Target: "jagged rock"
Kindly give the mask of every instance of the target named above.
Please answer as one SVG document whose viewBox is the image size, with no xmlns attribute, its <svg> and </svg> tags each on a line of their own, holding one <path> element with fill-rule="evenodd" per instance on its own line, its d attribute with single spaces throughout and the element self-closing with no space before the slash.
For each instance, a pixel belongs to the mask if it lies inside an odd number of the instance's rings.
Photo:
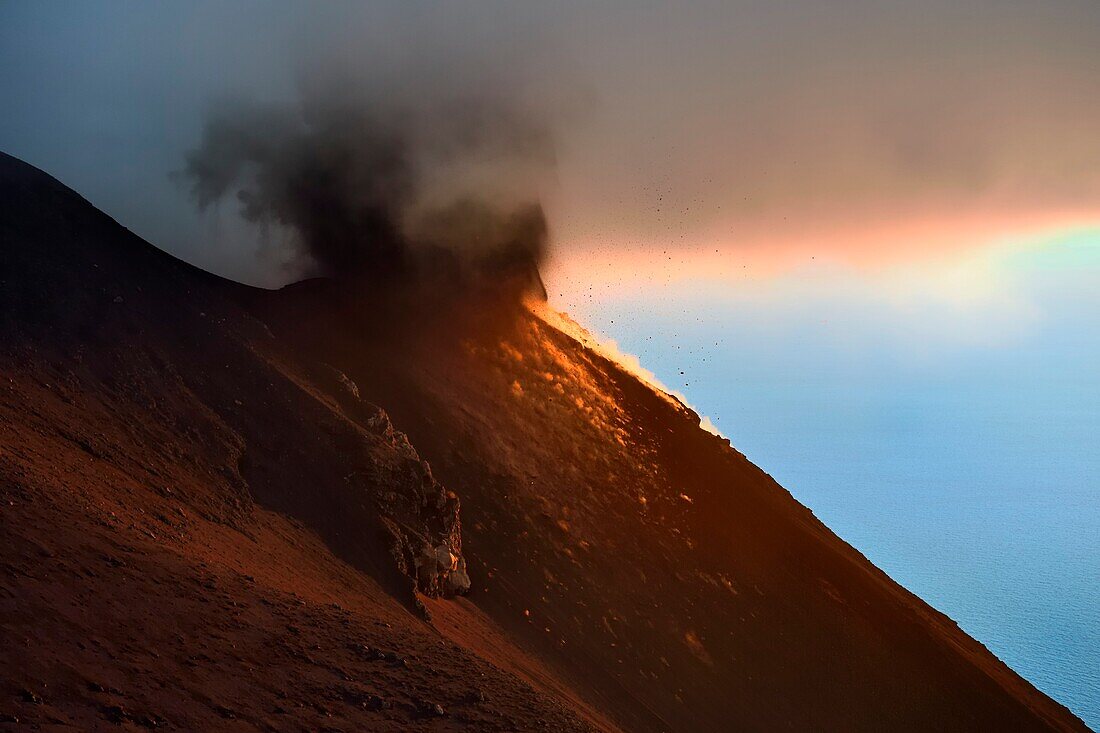
<svg viewBox="0 0 1100 733">
<path fill-rule="evenodd" d="M 411 461 L 419 463 L 420 458 L 416 450 L 410 443 L 406 434 L 395 429 L 388 415 L 385 410 L 379 409 L 375 414 L 367 420 L 367 427 L 377 435 L 381 437 L 402 456 Z"/>
<path fill-rule="evenodd" d="M 374 499 L 392 540 L 392 554 L 399 569 L 413 580 L 417 590 L 425 595 L 449 597 L 466 593 L 471 586 L 465 559 L 462 555 L 461 528 L 459 517 L 460 502 L 456 494 L 446 490 L 435 478 L 429 464 L 421 459 L 405 433 L 395 429 L 387 413 L 380 409 L 366 421 L 366 427 L 394 451 L 399 460 L 388 465 L 388 471 L 372 470 L 379 489 Z"/>
<path fill-rule="evenodd" d="M 32 704 L 39 705 L 43 702 L 40 696 L 28 689 L 24 689 L 20 691 L 20 698 L 25 702 Z"/>
<path fill-rule="evenodd" d="M 341 372 L 337 375 L 342 385 L 348 393 L 356 399 L 360 399 L 360 392 L 357 384 L 345 375 L 345 374 Z"/>
<path fill-rule="evenodd" d="M 446 542 L 435 546 L 425 545 L 416 561 L 416 567 L 419 586 L 438 589 L 439 594 L 450 596 L 467 592 L 470 587 L 470 580 L 466 571 L 465 560 L 454 552 Z"/>
<path fill-rule="evenodd" d="M 446 595 L 463 595 L 469 592 L 472 584 L 471 580 L 466 570 L 466 564 L 464 559 L 460 559 L 460 564 L 458 568 L 448 574 L 445 587 Z"/>
<path fill-rule="evenodd" d="M 357 384 L 352 380 L 342 371 L 328 364 L 323 364 L 321 371 L 336 384 L 331 386 L 336 386 L 356 400 L 361 400 L 360 391 Z"/>
<path fill-rule="evenodd" d="M 111 705 L 103 707 L 102 711 L 107 720 L 116 724 L 120 724 L 129 719 L 129 716 L 125 709 L 118 705 Z"/>
</svg>

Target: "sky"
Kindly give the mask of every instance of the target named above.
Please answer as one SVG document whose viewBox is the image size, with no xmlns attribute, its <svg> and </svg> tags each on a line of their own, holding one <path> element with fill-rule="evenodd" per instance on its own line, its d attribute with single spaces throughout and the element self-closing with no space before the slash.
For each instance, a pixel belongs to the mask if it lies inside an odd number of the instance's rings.
<svg viewBox="0 0 1100 733">
<path fill-rule="evenodd" d="M 347 94 L 369 90 L 373 102 L 433 100 L 449 90 L 499 93 L 541 120 L 554 138 L 555 164 L 535 186 L 550 215 L 554 251 L 564 256 L 620 258 L 624 269 L 659 267 L 664 250 L 725 254 L 759 272 L 788 269 L 813 255 L 869 267 L 938 256 L 1023 231 L 1044 233 L 1100 218 L 1100 97 L 1094 90 L 1100 71 L 1100 8 L 1091 0 L 1032 3 L 992 0 L 716 2 L 677 4 L 611 2 L 518 4 L 504 2 L 327 4 L 320 8 L 291 3 L 88 3 L 75 7 L 6 1 L 0 4 L 0 91 L 9 102 L 0 129 L 0 146 L 60 176 L 142 235 L 196 263 L 267 286 L 295 278 L 275 244 L 241 228 L 232 202 L 199 218 L 184 185 L 169 178 L 199 141 L 212 107 L 228 99 L 271 103 L 292 100 L 323 78 L 342 78 Z"/>
<path fill-rule="evenodd" d="M 1039 686 L 1100 727 L 1100 641 L 1095 578 L 1100 576 L 1100 463 L 1093 445 L 1100 426 L 1100 108 L 1100 5 L 1093 0 L 831 0 L 694 2 L 424 3 L 37 3 L 0 0 L 0 148 L 52 173 L 144 238 L 191 262 L 246 283 L 275 287 L 305 274 L 292 232 L 245 223 L 232 196 L 199 212 L 182 170 L 217 111 L 242 103 L 300 108 L 319 93 L 416 119 L 432 118 L 452 95 L 491 97 L 539 127 L 553 150 L 534 167 L 492 158 L 462 169 L 486 195 L 539 200 L 547 213 L 551 246 L 542 271 L 551 303 L 633 355 L 843 536 L 908 587 L 943 610 Z"/>
</svg>

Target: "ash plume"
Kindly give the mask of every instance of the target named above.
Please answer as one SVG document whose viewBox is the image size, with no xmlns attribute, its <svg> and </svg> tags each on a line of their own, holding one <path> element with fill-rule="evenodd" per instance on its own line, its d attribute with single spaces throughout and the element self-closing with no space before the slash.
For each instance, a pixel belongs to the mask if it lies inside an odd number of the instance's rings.
<svg viewBox="0 0 1100 733">
<path fill-rule="evenodd" d="M 545 296 L 537 269 L 547 246 L 548 229 L 538 190 L 554 166 L 553 148 L 547 130 L 506 100 L 483 96 L 462 96 L 397 105 L 332 90 L 304 95 L 296 105 L 235 104 L 217 109 L 208 117 L 200 144 L 188 153 L 182 174 L 200 211 L 226 198 L 237 198 L 243 218 L 269 230 L 274 227 L 290 233 L 304 275 L 318 275 L 366 284 L 522 295 L 533 292 Z"/>
</svg>

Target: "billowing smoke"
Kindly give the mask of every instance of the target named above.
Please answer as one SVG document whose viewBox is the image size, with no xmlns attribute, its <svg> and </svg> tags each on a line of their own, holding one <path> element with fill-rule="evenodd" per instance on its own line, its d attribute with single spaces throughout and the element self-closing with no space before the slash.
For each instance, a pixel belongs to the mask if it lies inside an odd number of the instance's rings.
<svg viewBox="0 0 1100 733">
<path fill-rule="evenodd" d="M 492 243 L 537 231 L 534 206 L 544 203 L 552 226 L 555 264 L 585 274 L 571 280 L 583 291 L 612 271 L 630 274 L 628 258 L 658 269 L 681 255 L 696 263 L 703 254 L 760 276 L 814 257 L 852 264 L 939 255 L 1008 233 L 1096 220 L 1100 190 L 1099 4 L 1093 0 L 924 0 L 920 3 L 873 0 L 661 3 L 471 0 L 428 4 L 397 0 L 316 3 L 192 1 L 82 4 L 0 3 L 0 98 L 20 100 L 0 118 L 0 148 L 50 170 L 140 235 L 195 264 L 249 283 L 276 287 L 311 273 L 346 274 L 445 266 L 482 277 L 486 252 L 515 253 Z M 247 215 L 272 230 L 256 256 L 256 233 L 235 214 L 241 190 Z M 228 105 L 204 119 L 202 106 L 218 98 L 278 101 L 279 106 Z M 474 251 L 455 246 L 459 231 L 486 229 Z M 223 200 L 220 216 L 196 216 L 187 187 L 204 206 Z M 193 150 L 184 188 L 167 180 Z M 302 257 L 288 265 L 288 236 Z"/>
<path fill-rule="evenodd" d="M 200 210 L 229 197 L 238 200 L 242 217 L 267 229 L 286 230 L 302 260 L 303 273 L 389 286 L 543 294 L 537 269 L 546 248 L 548 231 L 538 191 L 554 166 L 551 136 L 528 114 L 504 98 L 487 95 L 408 100 L 404 102 L 326 87 L 324 91 L 304 93 L 295 105 L 234 104 L 221 106 L 209 116 L 200 145 L 187 154 L 183 175 Z"/>
</svg>

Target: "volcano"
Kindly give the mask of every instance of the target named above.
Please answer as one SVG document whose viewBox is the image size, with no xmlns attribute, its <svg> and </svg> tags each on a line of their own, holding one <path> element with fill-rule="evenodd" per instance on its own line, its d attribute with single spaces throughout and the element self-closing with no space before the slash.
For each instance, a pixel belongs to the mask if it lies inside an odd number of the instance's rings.
<svg viewBox="0 0 1100 733">
<path fill-rule="evenodd" d="M 595 350 L 541 307 L 485 296 L 409 298 L 330 280 L 310 280 L 275 291 L 250 288 L 198 270 L 147 244 L 51 177 L 13 158 L 0 155 L 0 650 L 0 725 L 88 729 L 149 726 L 185 730 L 769 731 L 780 730 L 1085 731 L 1081 721 L 1026 682 L 948 619 L 902 588 L 839 538 L 724 439 L 702 430 L 696 413 Z"/>
</svg>

